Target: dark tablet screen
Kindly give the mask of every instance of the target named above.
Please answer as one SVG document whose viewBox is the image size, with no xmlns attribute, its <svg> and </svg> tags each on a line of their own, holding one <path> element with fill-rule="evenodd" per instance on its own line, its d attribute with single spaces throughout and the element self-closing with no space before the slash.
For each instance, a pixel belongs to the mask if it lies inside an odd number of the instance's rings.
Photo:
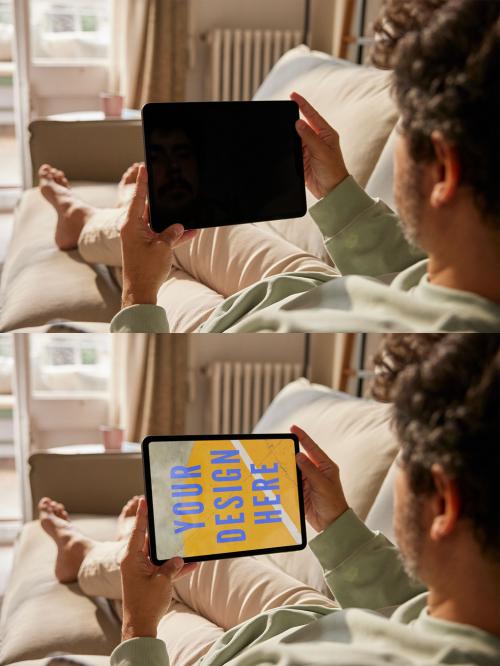
<svg viewBox="0 0 500 666">
<path fill-rule="evenodd" d="M 294 435 L 233 435 L 176 437 L 170 436 L 145 438 L 143 445 L 143 456 L 146 492 L 149 510 L 149 525 L 151 556 L 154 561 L 162 561 L 178 555 L 188 560 L 199 560 L 304 548 L 306 542 L 301 479 L 295 458 L 298 448 L 298 441 Z"/>
<path fill-rule="evenodd" d="M 146 159 L 148 171 L 151 225 L 155 231 L 160 231 L 171 224 L 179 222 L 186 228 L 199 228 L 298 217 L 305 215 L 306 207 L 301 141 L 295 129 L 295 123 L 299 116 L 298 106 L 290 101 L 269 102 L 229 102 L 148 104 L 142 109 Z"/>
</svg>

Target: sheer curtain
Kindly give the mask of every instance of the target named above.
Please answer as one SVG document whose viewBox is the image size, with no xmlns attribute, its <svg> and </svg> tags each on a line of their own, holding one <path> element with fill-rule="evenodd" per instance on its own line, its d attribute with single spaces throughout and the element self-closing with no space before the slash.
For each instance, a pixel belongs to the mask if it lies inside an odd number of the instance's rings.
<svg viewBox="0 0 500 666">
<path fill-rule="evenodd" d="M 183 334 L 168 334 L 118 333 L 113 335 L 110 425 L 125 427 L 125 438 L 130 441 L 141 441 L 146 435 L 181 434 L 185 432 L 185 418 L 188 395 L 188 375 L 187 366 L 188 344 L 187 336 Z"/>
<path fill-rule="evenodd" d="M 188 61 L 188 2 L 184 0 L 113 0 L 113 39 L 110 69 L 110 92 L 124 94 L 126 107 L 139 108 L 147 102 L 170 101 L 182 101 L 185 96 L 185 84 Z"/>
</svg>

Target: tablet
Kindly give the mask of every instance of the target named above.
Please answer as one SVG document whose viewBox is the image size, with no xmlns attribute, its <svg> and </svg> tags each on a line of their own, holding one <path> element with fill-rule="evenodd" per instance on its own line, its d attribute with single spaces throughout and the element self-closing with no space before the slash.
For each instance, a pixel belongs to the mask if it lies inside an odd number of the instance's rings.
<svg viewBox="0 0 500 666">
<path fill-rule="evenodd" d="M 294 125 L 299 116 L 298 105 L 291 101 L 274 101 L 270 102 L 233 102 L 155 103 L 145 105 L 142 110 L 146 162 L 149 185 L 150 225 L 157 233 L 174 223 L 181 223 L 186 229 L 210 227 L 268 220 L 302 217 L 306 210 L 303 162 L 301 142 Z"/>
<path fill-rule="evenodd" d="M 306 535 L 301 476 L 295 458 L 299 448 L 298 439 L 292 434 L 268 435 L 154 436 L 145 438 L 142 445 L 146 497 L 148 506 L 150 553 L 153 563 L 160 564 L 176 555 L 189 562 L 303 549 L 307 543 Z"/>
</svg>

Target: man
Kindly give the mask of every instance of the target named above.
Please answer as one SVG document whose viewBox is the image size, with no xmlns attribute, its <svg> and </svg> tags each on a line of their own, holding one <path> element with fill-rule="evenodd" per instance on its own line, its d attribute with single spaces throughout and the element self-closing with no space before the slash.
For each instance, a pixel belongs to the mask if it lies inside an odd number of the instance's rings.
<svg viewBox="0 0 500 666">
<path fill-rule="evenodd" d="M 144 500 L 137 498 L 125 508 L 122 517 L 138 510 L 129 542 L 96 543 L 79 534 L 68 520 L 63 506 L 45 499 L 40 503 L 42 525 L 58 544 L 57 577 L 66 583 L 77 579 L 84 593 L 123 600 L 123 641 L 111 656 L 111 665 L 182 666 L 201 662 L 204 666 L 282 664 L 374 666 L 389 663 L 402 666 L 443 664 L 493 666 L 500 662 L 500 420 L 500 338 L 496 335 L 412 335 L 389 336 L 377 359 L 376 396 L 393 401 L 393 421 L 400 445 L 399 463 L 394 492 L 394 519 L 399 551 L 379 533 L 372 532 L 349 509 L 340 483 L 339 469 L 300 428 L 293 426 L 305 452 L 297 455 L 297 462 L 303 474 L 306 518 L 319 533 L 309 544 L 324 569 L 326 581 L 338 603 L 257 559 L 247 557 L 186 565 L 177 557 L 157 568 L 147 556 L 147 510 Z M 164 641 L 156 639 L 160 619 Z"/>
<path fill-rule="evenodd" d="M 305 117 L 296 124 L 303 142 L 306 182 L 312 193 L 321 200 L 310 210 L 325 239 L 326 248 L 343 277 L 331 267 L 250 225 L 201 231 L 197 236 L 176 223 L 157 236 L 148 230 L 147 177 L 144 169 L 138 170 L 136 191 L 127 213 L 111 234 L 98 228 L 95 211 L 80 218 L 76 226 L 67 220 L 66 229 L 72 229 L 71 248 L 77 245 L 85 259 L 106 261 L 110 234 L 116 243 L 111 265 L 123 264 L 123 309 L 112 321 L 111 330 L 157 332 L 199 330 L 209 332 L 294 331 L 443 330 L 500 331 L 500 229 L 499 174 L 500 134 L 499 122 L 500 3 L 488 0 L 386 0 L 377 28 L 375 62 L 394 68 L 394 92 L 402 115 L 395 157 L 395 196 L 401 216 L 401 222 L 383 203 L 370 199 L 348 174 L 342 158 L 338 135 L 301 96 L 292 95 Z M 192 280 L 201 280 L 207 290 L 202 304 L 192 302 Z M 53 191 L 61 186 L 46 174 L 41 188 L 54 201 Z M 374 278 L 400 272 L 390 286 Z M 163 303 L 168 295 L 167 313 L 155 304 L 161 287 Z M 122 253 L 118 249 L 118 225 L 121 229 Z M 420 250 L 411 250 L 405 239 Z"/>
</svg>

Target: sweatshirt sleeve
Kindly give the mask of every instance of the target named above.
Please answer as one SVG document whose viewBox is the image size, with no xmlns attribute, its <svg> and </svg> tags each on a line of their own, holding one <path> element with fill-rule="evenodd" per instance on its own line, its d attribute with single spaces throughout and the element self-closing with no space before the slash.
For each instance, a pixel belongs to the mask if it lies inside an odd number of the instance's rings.
<svg viewBox="0 0 500 666">
<path fill-rule="evenodd" d="M 169 333 L 169 328 L 165 310 L 160 306 L 148 304 L 146 305 L 134 305 L 123 309 L 115 315 L 110 324 L 110 331 L 113 333 L 125 332 L 126 333 Z"/>
<path fill-rule="evenodd" d="M 405 239 L 399 224 L 398 216 L 382 201 L 373 199 L 357 184 L 353 177 L 349 176 L 336 187 L 329 194 L 310 209 L 310 213 L 323 235 L 326 248 L 330 256 L 343 275 L 359 275 L 378 277 L 400 272 L 426 256 L 422 252 L 412 249 Z"/>
<path fill-rule="evenodd" d="M 314 538 L 309 545 L 323 567 L 326 582 L 342 608 L 355 607 L 375 610 L 401 604 L 426 590 L 421 586 L 411 582 L 405 571 L 396 547 L 381 533 L 372 531 L 349 509 L 325 530 Z"/>
<path fill-rule="evenodd" d="M 123 642 L 117 646 L 111 655 L 110 666 L 170 666 L 165 644 L 162 640 L 154 638 L 134 638 Z"/>
</svg>

